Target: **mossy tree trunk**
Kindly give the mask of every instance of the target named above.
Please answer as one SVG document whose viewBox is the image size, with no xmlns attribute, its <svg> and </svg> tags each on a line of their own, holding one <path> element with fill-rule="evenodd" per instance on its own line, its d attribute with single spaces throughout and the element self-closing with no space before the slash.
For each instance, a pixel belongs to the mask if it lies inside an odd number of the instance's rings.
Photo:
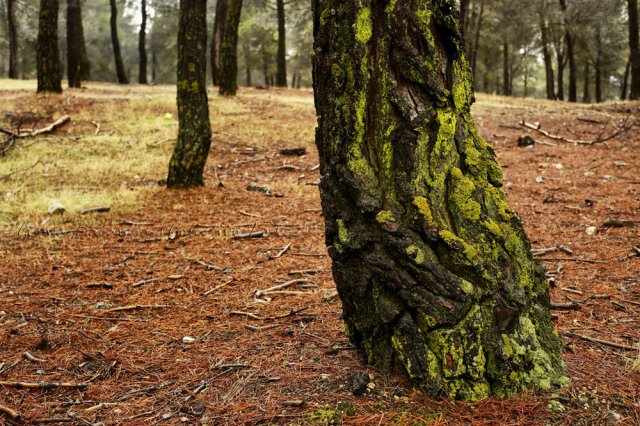
<svg viewBox="0 0 640 426">
<path fill-rule="evenodd" d="M 121 84 L 128 84 L 129 82 L 124 66 L 121 51 L 119 40 L 117 22 L 117 18 L 118 14 L 116 0 L 110 0 L 110 23 L 112 46 L 114 53 L 114 60 L 118 82 Z"/>
<path fill-rule="evenodd" d="M 7 0 L 7 24 L 9 47 L 9 79 L 19 79 L 18 62 L 18 34 L 16 14 L 16 0 Z"/>
<path fill-rule="evenodd" d="M 222 42 L 229 2 L 228 0 L 217 0 L 214 22 L 213 33 L 211 45 L 211 72 L 213 85 L 220 85 L 220 57 Z"/>
<path fill-rule="evenodd" d="M 58 45 L 58 19 L 59 5 L 58 0 L 40 0 L 39 25 L 37 44 L 37 92 L 51 92 L 58 93 L 62 92 L 59 52 Z"/>
<path fill-rule="evenodd" d="M 277 0 L 277 10 L 278 32 L 277 64 L 276 85 L 278 87 L 287 87 L 286 49 L 286 38 L 285 15 L 285 9 L 284 0 Z"/>
<path fill-rule="evenodd" d="M 223 96 L 235 96 L 238 88 L 237 83 L 238 66 L 237 59 L 238 30 L 242 8 L 243 0 L 229 0 L 229 5 L 226 16 L 227 16 L 223 34 L 220 55 L 220 71 L 219 94 Z"/>
<path fill-rule="evenodd" d="M 67 6 L 66 10 L 67 14 L 66 20 L 67 30 L 67 71 L 69 87 L 81 87 L 81 81 L 89 79 L 90 73 L 90 64 L 88 58 L 85 44 L 80 0 L 67 0 Z"/>
<path fill-rule="evenodd" d="M 177 189 L 184 189 L 204 185 L 203 174 L 210 147 L 212 134 L 210 125 L 206 84 L 206 49 L 207 39 L 206 16 L 206 0 L 180 0 L 180 15 L 178 41 L 177 87 L 177 98 L 179 125 L 179 132 L 173 155 L 170 160 L 167 187 Z"/>
<path fill-rule="evenodd" d="M 533 257 L 519 217 L 511 210 L 502 191 L 502 175 L 493 150 L 479 136 L 469 110 L 472 102 L 471 73 L 459 28 L 458 15 L 454 0 L 314 0 L 314 85 L 319 125 L 316 138 L 322 171 L 321 192 L 327 243 L 333 263 L 333 274 L 343 305 L 347 334 L 363 350 L 369 363 L 387 372 L 403 372 L 422 390 L 434 396 L 477 400 L 493 395 L 506 396 L 528 388 L 548 389 L 565 382 L 561 352 L 562 344 L 553 327 L 549 310 L 549 288 L 544 272 Z"/>
<path fill-rule="evenodd" d="M 139 57 L 139 84 L 148 84 L 147 73 L 147 64 L 146 39 L 146 31 L 147 17 L 146 0 L 141 0 L 141 23 L 139 33 L 138 47 Z"/>
</svg>

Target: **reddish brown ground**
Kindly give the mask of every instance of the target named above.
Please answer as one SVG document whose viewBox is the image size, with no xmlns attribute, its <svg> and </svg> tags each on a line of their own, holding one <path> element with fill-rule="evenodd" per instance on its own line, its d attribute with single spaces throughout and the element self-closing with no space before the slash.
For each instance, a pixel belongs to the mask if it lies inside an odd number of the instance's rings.
<svg viewBox="0 0 640 426">
<path fill-rule="evenodd" d="M 331 298 L 334 288 L 325 249 L 317 186 L 310 185 L 319 178 L 313 140 L 283 140 L 276 146 L 254 149 L 250 142 L 229 136 L 235 128 L 218 129 L 207 170 L 208 187 L 186 192 L 157 191 L 144 202 L 145 208 L 127 215 L 116 211 L 96 218 L 89 226 L 21 231 L 11 229 L 0 234 L 0 327 L 0 381 L 91 383 L 86 389 L 21 389 L 0 385 L 0 403 L 18 411 L 30 425 L 41 419 L 74 417 L 67 424 L 143 425 L 164 424 L 254 425 L 264 424 L 336 424 L 371 425 L 396 424 L 518 424 L 606 424 L 614 411 L 622 416 L 621 424 L 640 424 L 640 374 L 629 371 L 637 353 L 583 340 L 577 334 L 630 346 L 640 341 L 640 258 L 632 247 L 640 245 L 638 228 L 601 228 L 607 219 L 638 220 L 640 201 L 640 133 L 635 129 L 610 142 L 591 147 L 556 142 L 557 146 L 538 145 L 533 149 L 515 148 L 519 120 L 541 121 L 544 128 L 572 137 L 594 138 L 603 126 L 578 120 L 585 117 L 602 121 L 624 117 L 629 106 L 571 107 L 554 103 L 519 102 L 483 97 L 475 112 L 482 135 L 496 146 L 505 171 L 508 199 L 523 217 L 535 249 L 563 245 L 575 252 L 544 255 L 544 264 L 557 278 L 552 298 L 555 303 L 577 302 L 579 311 L 555 311 L 559 331 L 566 345 L 565 360 L 573 384 L 558 395 L 540 394 L 471 404 L 438 402 L 415 393 L 409 387 L 364 365 L 343 334 L 340 301 Z M 266 304 L 254 301 L 253 292 L 292 279 L 291 270 L 318 270 L 309 276 L 319 288 L 289 288 L 305 294 L 279 295 Z M 310 104 L 306 114 L 293 117 L 274 107 L 266 97 L 248 99 L 253 112 L 273 120 L 284 135 L 289 120 L 303 120 L 313 127 L 315 116 Z M 368 370 L 376 385 L 362 398 L 351 395 L 349 376 Z M 279 147 L 305 144 L 311 154 L 303 158 L 279 156 Z M 272 184 L 285 197 L 279 198 L 245 190 L 249 183 Z M 269 237 L 255 240 L 233 240 L 234 234 L 265 230 Z M 261 320 L 232 314 L 236 310 L 269 318 L 304 309 L 285 318 Z M 135 310 L 108 312 L 113 308 L 134 305 L 159 305 Z M 558 401 L 568 410 L 560 414 L 547 408 L 550 401 Z M 290 243 L 292 248 L 278 259 L 268 259 Z M 26 350 L 45 362 L 31 362 L 22 357 Z M 246 327 L 273 324 L 277 327 L 257 332 Z M 236 126 L 250 126 L 247 117 L 238 116 Z M 158 280 L 136 288 L 131 285 L 150 278 Z M 6 415 L 0 414 L 0 423 L 13 424 Z M 586 227 L 597 226 L 597 232 L 589 237 Z M 215 167 L 224 187 L 217 186 Z M 216 266 L 210 271 L 197 260 Z M 184 344 L 183 337 L 192 337 L 196 341 Z M 302 406 L 289 406 L 298 399 Z"/>
</svg>

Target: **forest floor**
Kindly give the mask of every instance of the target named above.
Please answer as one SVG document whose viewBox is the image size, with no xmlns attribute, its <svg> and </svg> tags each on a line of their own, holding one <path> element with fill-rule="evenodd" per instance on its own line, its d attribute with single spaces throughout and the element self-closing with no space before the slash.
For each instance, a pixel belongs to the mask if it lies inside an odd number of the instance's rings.
<svg viewBox="0 0 640 426">
<path fill-rule="evenodd" d="M 315 115 L 311 91 L 243 89 L 233 100 L 210 95 L 214 141 L 206 172 L 207 187 L 185 192 L 170 192 L 161 187 L 177 130 L 174 88 L 87 84 L 88 89 L 67 90 L 60 96 L 35 96 L 35 83 L 0 81 L 0 128 L 40 128 L 67 114 L 72 120 L 52 133 L 17 140 L 0 158 L 0 407 L 0 424 L 18 424 L 10 409 L 27 424 L 63 422 L 74 425 L 148 425 L 163 424 L 254 425 L 263 424 L 436 425 L 640 424 L 640 373 L 632 370 L 640 335 L 640 176 L 640 130 L 637 126 L 608 142 L 584 145 L 554 140 L 519 126 L 519 121 L 540 122 L 542 129 L 574 139 L 596 139 L 613 131 L 617 122 L 640 117 L 639 104 L 570 105 L 556 102 L 509 99 L 480 95 L 474 112 L 481 134 L 496 147 L 505 173 L 505 189 L 512 206 L 521 214 L 535 249 L 557 248 L 539 256 L 553 280 L 552 302 L 572 309 L 553 311 L 565 348 L 566 371 L 573 384 L 556 393 L 532 393 L 504 400 L 492 399 L 473 404 L 432 400 L 367 366 L 345 337 L 324 241 L 314 143 Z M 294 279 L 300 279 L 283 293 L 259 301 L 254 292 Z M 361 371 L 370 374 L 369 390 L 362 396 L 352 395 L 352 377 Z M 526 133 L 541 142 L 530 148 L 518 148 L 515 141 Z M 307 147 L 306 156 L 282 156 L 281 148 Z M 51 200 L 59 200 L 67 212 L 48 215 Z M 109 205 L 110 212 L 82 214 L 81 209 Z M 263 231 L 264 238 L 242 239 L 238 235 Z"/>
</svg>

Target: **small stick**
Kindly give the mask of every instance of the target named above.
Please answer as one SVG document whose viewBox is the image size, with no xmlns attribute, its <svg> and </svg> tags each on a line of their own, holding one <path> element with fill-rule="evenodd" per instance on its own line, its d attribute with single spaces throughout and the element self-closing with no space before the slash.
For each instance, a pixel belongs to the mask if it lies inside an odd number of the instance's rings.
<svg viewBox="0 0 640 426">
<path fill-rule="evenodd" d="M 561 288 L 561 291 L 563 291 L 579 295 L 583 295 L 584 294 L 582 291 L 570 288 Z"/>
<path fill-rule="evenodd" d="M 239 234 L 233 235 L 233 239 L 255 239 L 264 238 L 268 236 L 268 233 L 265 231 L 260 231 L 258 232 L 254 232 L 242 234 Z"/>
<path fill-rule="evenodd" d="M 89 387 L 89 383 L 82 383 L 54 382 L 20 382 L 0 381 L 0 386 L 16 388 L 31 389 L 42 389 L 49 390 L 47 389 L 66 388 L 76 388 L 81 389 Z"/>
<path fill-rule="evenodd" d="M 106 310 L 106 312 L 118 312 L 135 310 L 148 309 L 157 309 L 166 308 L 170 306 L 171 305 L 131 305 L 129 306 L 119 307 Z"/>
<path fill-rule="evenodd" d="M 35 362 L 42 363 L 46 362 L 46 360 L 39 358 L 35 357 L 34 355 L 27 351 L 26 350 L 23 354 L 24 358 L 30 361 Z"/>
<path fill-rule="evenodd" d="M 292 244 L 293 243 L 288 243 L 285 247 L 274 256 L 270 256 L 269 259 L 277 259 L 283 256 L 290 248 Z"/>
<path fill-rule="evenodd" d="M 161 280 L 160 278 L 156 278 L 154 279 L 149 279 L 140 281 L 131 285 L 132 288 L 136 288 L 139 287 Z"/>
<path fill-rule="evenodd" d="M 105 317 L 85 316 L 83 315 L 72 315 L 79 318 L 80 318 L 92 320 L 103 321 L 109 321 L 130 322 L 148 322 L 148 320 L 143 319 L 131 318 L 127 318 Z"/>
<path fill-rule="evenodd" d="M 633 301 L 624 299 L 618 299 L 622 302 L 628 303 L 633 305 L 640 306 L 640 302 Z"/>
<path fill-rule="evenodd" d="M 79 214 L 83 215 L 91 213 L 103 213 L 110 212 L 111 208 L 110 206 L 97 206 L 99 207 L 95 207 L 83 209 L 79 210 Z"/>
<path fill-rule="evenodd" d="M 63 418 L 51 418 L 35 419 L 31 421 L 34 423 L 42 424 L 47 423 L 64 423 L 71 422 L 75 419 L 69 417 L 65 417 Z"/>
<path fill-rule="evenodd" d="M 100 133 L 101 127 L 100 123 L 98 122 L 92 122 L 92 124 L 96 127 L 96 131 L 94 132 L 94 136 L 96 136 Z"/>
<path fill-rule="evenodd" d="M 610 262 L 599 260 L 595 260 L 580 258 L 540 258 L 537 260 L 544 261 L 570 261 L 580 263 L 589 263 L 593 264 L 600 263 L 605 264 L 603 263 L 608 263 Z"/>
<path fill-rule="evenodd" d="M 20 413 L 8 407 L 1 404 L 0 405 L 0 412 L 2 412 L 6 414 L 13 420 L 17 422 L 21 422 L 22 420 Z"/>
<path fill-rule="evenodd" d="M 322 269 L 309 269 L 305 270 L 294 270 L 289 272 L 288 275 L 313 275 L 317 273 L 322 272 Z"/>
<path fill-rule="evenodd" d="M 245 216 L 257 218 L 261 217 L 260 216 L 259 214 L 251 213 L 241 210 L 239 210 L 239 213 Z"/>
<path fill-rule="evenodd" d="M 230 279 L 223 283 L 203 293 L 204 297 L 205 296 L 209 295 L 226 286 L 234 281 L 233 277 L 232 279 L 231 277 Z"/>
<path fill-rule="evenodd" d="M 254 298 L 259 298 L 266 293 L 284 289 L 291 286 L 296 284 L 311 283 L 316 284 L 312 281 L 307 279 L 294 279 L 278 285 L 269 288 L 264 290 L 257 290 L 254 294 Z"/>
<path fill-rule="evenodd" d="M 590 342 L 597 343 L 616 348 L 626 350 L 638 350 L 640 348 L 627 345 L 621 344 L 600 339 L 586 336 L 575 333 L 568 332 L 567 334 Z"/>
<path fill-rule="evenodd" d="M 284 318 L 296 315 L 308 309 L 308 307 L 305 307 L 298 310 L 292 310 L 288 313 L 276 316 L 268 317 L 262 317 L 255 314 L 249 312 L 237 311 L 232 311 L 229 315 L 247 316 L 254 319 L 263 321 L 268 320 L 275 320 Z"/>
<path fill-rule="evenodd" d="M 261 326 L 245 325 L 245 326 L 248 330 L 255 331 L 263 331 L 279 327 L 279 324 L 272 324 L 270 325 Z"/>
<path fill-rule="evenodd" d="M 215 270 L 219 271 L 223 269 L 223 268 L 217 266 L 206 262 L 202 260 L 194 260 L 195 262 L 196 263 L 200 265 L 205 267 L 205 269 L 209 271 L 211 270 Z"/>
<path fill-rule="evenodd" d="M 582 306 L 576 303 L 551 303 L 549 307 L 553 310 L 581 310 Z"/>
</svg>

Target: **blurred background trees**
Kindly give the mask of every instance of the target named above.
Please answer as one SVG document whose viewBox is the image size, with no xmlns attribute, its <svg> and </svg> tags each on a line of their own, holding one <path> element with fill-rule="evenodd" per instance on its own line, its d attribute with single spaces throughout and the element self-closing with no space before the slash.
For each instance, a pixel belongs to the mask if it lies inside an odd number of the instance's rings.
<svg viewBox="0 0 640 426">
<path fill-rule="evenodd" d="M 512 96 L 522 96 L 592 102 L 640 96 L 640 49 L 638 45 L 638 0 L 463 0 L 461 5 L 470 63 L 475 75 L 476 91 Z M 176 82 L 177 40 L 180 0 L 114 0 L 94 1 L 80 0 L 87 56 L 91 65 L 91 80 L 118 82 L 111 37 L 111 3 L 115 4 L 123 72 L 128 79 L 159 84 Z M 244 0 L 238 34 L 237 60 L 239 85 L 259 87 L 278 86 L 311 87 L 312 17 L 309 0 Z M 38 2 L 22 0 L 0 0 L 0 77 L 6 77 L 35 78 Z M 212 56 L 220 46 L 213 45 L 216 11 L 225 10 L 229 0 L 209 0 L 207 6 L 208 56 L 207 81 L 212 82 Z M 65 0 L 61 0 L 61 11 L 58 25 L 60 56 L 65 59 L 67 55 Z M 63 75 L 67 75 L 66 62 L 61 60 Z M 223 27 L 226 20 L 218 18 L 218 25 Z"/>
</svg>

